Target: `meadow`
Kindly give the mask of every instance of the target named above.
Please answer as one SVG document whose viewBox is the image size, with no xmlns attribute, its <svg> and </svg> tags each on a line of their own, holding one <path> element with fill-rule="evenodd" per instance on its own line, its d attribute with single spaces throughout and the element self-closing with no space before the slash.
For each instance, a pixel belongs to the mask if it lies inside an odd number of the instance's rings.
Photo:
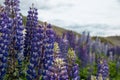
<svg viewBox="0 0 120 80">
<path fill-rule="evenodd" d="M 20 0 L 5 0 L 4 4 L 5 5 L 0 7 L 0 80 L 120 80 L 120 49 L 119 44 L 115 46 L 115 41 L 114 43 L 110 36 L 109 38 L 110 40 L 104 38 L 98 37 L 92 37 L 89 32 L 85 32 L 84 30 L 82 34 L 79 34 L 72 31 L 62 29 L 54 26 L 46 22 L 40 22 L 38 19 L 38 10 L 34 7 L 33 3 L 28 11 L 28 13 L 27 17 L 22 16 L 20 12 L 19 3 L 20 5 Z"/>
</svg>

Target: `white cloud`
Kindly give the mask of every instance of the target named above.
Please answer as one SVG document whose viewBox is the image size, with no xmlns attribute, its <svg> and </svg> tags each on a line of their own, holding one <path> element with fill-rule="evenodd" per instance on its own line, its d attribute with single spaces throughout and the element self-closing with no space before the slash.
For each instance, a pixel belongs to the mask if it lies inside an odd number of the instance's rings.
<svg viewBox="0 0 120 80">
<path fill-rule="evenodd" d="M 119 0 L 20 0 L 21 2 L 21 12 L 25 15 L 27 15 L 27 12 L 32 3 L 34 3 L 36 8 L 38 8 L 39 14 L 39 19 L 45 21 L 47 21 L 53 24 L 61 26 L 65 28 L 71 29 L 72 28 L 69 28 L 72 26 L 77 24 L 79 26 L 76 27 L 80 26 L 80 28 L 76 29 L 74 31 L 81 32 L 81 24 L 82 25 L 87 25 L 102 24 L 109 25 L 106 32 L 103 27 L 100 27 L 99 29 L 96 27 L 92 27 L 92 26 L 88 28 L 82 28 L 84 30 L 86 29 L 93 33 L 93 35 L 96 35 L 96 31 L 102 35 L 114 35 L 118 34 L 120 35 L 120 16 L 120 5 Z M 113 28 L 117 26 L 117 31 Z M 71 26 L 69 27 L 65 27 L 67 26 Z M 4 0 L 0 0 L 2 1 Z"/>
</svg>

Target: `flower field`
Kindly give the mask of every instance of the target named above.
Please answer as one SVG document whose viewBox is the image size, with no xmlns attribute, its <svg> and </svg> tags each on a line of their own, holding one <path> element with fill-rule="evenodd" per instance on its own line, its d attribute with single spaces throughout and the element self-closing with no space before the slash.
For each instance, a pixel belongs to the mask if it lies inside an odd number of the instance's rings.
<svg viewBox="0 0 120 80">
<path fill-rule="evenodd" d="M 112 44 L 108 42 L 104 42 L 98 37 L 97 37 L 93 39 L 88 32 L 84 32 L 80 35 L 76 35 L 75 33 L 71 31 L 67 31 L 63 33 L 62 32 L 62 36 L 57 34 L 53 29 L 52 25 L 46 22 L 42 24 L 39 23 L 38 16 L 38 12 L 36 8 L 35 8 L 33 4 L 32 5 L 28 11 L 28 13 L 25 24 L 23 24 L 23 17 L 21 13 L 20 14 L 20 10 L 19 6 L 20 0 L 5 0 L 4 5 L 5 6 L 0 7 L 0 80 L 120 80 L 120 47 Z"/>
</svg>

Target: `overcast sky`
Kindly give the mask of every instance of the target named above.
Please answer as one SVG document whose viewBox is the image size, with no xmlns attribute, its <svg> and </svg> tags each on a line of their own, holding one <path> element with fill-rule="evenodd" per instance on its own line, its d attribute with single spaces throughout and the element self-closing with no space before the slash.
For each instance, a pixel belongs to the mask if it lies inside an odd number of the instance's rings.
<svg viewBox="0 0 120 80">
<path fill-rule="evenodd" d="M 27 15 L 27 12 L 32 3 L 34 3 L 36 8 L 38 8 L 39 14 L 39 19 L 43 21 L 47 21 L 52 24 L 57 25 L 64 28 L 68 29 L 73 30 L 80 33 L 85 30 L 91 32 L 91 35 L 105 36 L 116 35 L 120 35 L 120 0 L 20 0 L 21 2 L 20 6 L 21 10 L 21 13 L 23 13 L 23 15 Z M 0 0 L 0 4 L 1 3 L 5 0 Z"/>
</svg>

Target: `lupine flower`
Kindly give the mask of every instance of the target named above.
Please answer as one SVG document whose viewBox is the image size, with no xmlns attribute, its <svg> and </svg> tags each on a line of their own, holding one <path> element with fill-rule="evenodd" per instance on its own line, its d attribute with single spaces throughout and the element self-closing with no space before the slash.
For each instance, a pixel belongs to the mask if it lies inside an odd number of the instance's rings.
<svg viewBox="0 0 120 80">
<path fill-rule="evenodd" d="M 22 62 L 24 58 L 24 53 L 23 55 L 24 49 L 24 36 L 23 32 L 24 28 L 22 21 L 22 17 L 19 13 L 17 16 L 18 23 L 17 21 L 16 32 L 16 48 L 17 54 L 18 64 L 20 68 L 19 69 L 19 74 L 21 74 L 22 70 L 21 71 L 22 63 Z"/>
<path fill-rule="evenodd" d="M 68 40 L 67 39 L 65 34 L 64 36 L 59 43 L 60 50 L 64 58 L 68 57 L 67 56 L 67 54 L 69 46 Z"/>
<path fill-rule="evenodd" d="M 45 22 L 44 29 L 45 27 L 45 37 L 43 43 L 44 41 L 44 52 L 43 59 L 44 57 L 43 61 L 44 65 L 43 63 L 43 75 L 42 73 L 43 77 L 43 80 L 49 79 L 49 76 L 45 76 L 48 74 L 46 74 L 48 70 L 48 67 L 52 65 L 53 60 L 53 56 L 54 44 L 55 39 L 54 34 L 54 30 L 53 32 L 52 28 L 50 24 L 48 26 Z"/>
<path fill-rule="evenodd" d="M 26 25 L 26 31 L 25 44 L 25 50 L 24 55 L 26 56 L 30 54 L 31 46 L 31 41 L 33 37 L 33 33 L 34 25 L 35 27 L 38 23 L 38 16 L 37 18 L 38 13 L 36 7 L 35 9 L 33 5 L 28 12 L 27 20 Z"/>
<path fill-rule="evenodd" d="M 19 5 L 20 1 L 18 0 L 5 0 L 4 5 L 5 3 L 5 11 L 8 17 L 11 18 L 12 22 L 11 21 L 10 34 L 10 40 L 11 42 L 9 46 L 8 45 L 9 49 L 9 55 L 13 56 L 11 57 L 9 56 L 10 59 L 9 60 L 8 64 L 9 64 L 8 68 L 10 68 L 10 67 L 14 69 L 12 70 L 8 70 L 10 73 L 10 71 L 13 72 L 14 72 L 14 71 L 16 67 L 17 66 L 11 66 L 16 63 L 16 57 L 18 61 L 18 65 L 22 66 L 21 65 L 21 61 L 23 60 L 22 57 L 23 59 L 24 44 L 24 40 L 23 31 L 24 29 L 22 21 L 22 15 L 21 17 L 19 10 L 20 12 Z M 18 71 L 21 72 L 21 70 Z"/>
<path fill-rule="evenodd" d="M 79 71 L 79 65 L 78 64 L 74 64 L 72 68 L 72 74 L 73 72 L 72 79 L 73 80 L 80 80 Z"/>
<path fill-rule="evenodd" d="M 72 31 L 68 31 L 67 33 L 66 31 L 66 39 L 68 40 L 69 46 L 69 47 L 73 47 L 71 48 L 75 49 L 75 35 Z"/>
<path fill-rule="evenodd" d="M 50 78 L 50 79 L 57 80 L 68 80 L 69 76 L 68 78 L 67 66 L 66 63 L 64 59 L 61 55 L 60 50 L 58 45 L 59 44 L 55 42 L 54 45 L 54 57 L 53 64 L 49 67 L 48 68 L 49 72 L 51 72 L 50 76 L 49 74 Z"/>
<path fill-rule="evenodd" d="M 10 12 L 12 11 L 10 10 L 11 4 L 11 0 L 5 0 L 4 5 L 5 3 L 5 10 L 8 16 L 9 15 L 12 14 Z"/>
<path fill-rule="evenodd" d="M 68 78 L 67 68 L 65 64 L 64 59 L 60 58 L 61 57 L 56 57 L 54 61 L 54 66 L 56 70 L 54 71 L 54 75 L 55 79 L 62 80 L 68 80 L 69 76 Z"/>
<path fill-rule="evenodd" d="M 76 59 L 76 55 L 73 49 L 72 48 L 68 50 L 68 55 L 67 56 L 68 60 L 67 58 L 68 62 L 67 61 L 68 65 L 67 63 L 68 67 L 69 68 L 67 68 L 69 73 L 69 77 L 73 80 L 80 80 L 79 71 L 79 67 L 77 63 L 75 63 Z"/>
<path fill-rule="evenodd" d="M 5 0 L 4 5 L 5 3 L 5 10 L 8 16 L 10 17 L 10 16 L 14 18 L 14 16 L 15 18 L 18 13 L 19 15 L 20 8 L 19 10 L 19 5 L 20 1 L 18 0 Z"/>
<path fill-rule="evenodd" d="M 6 13 L 2 14 L 2 24 L 0 24 L 1 28 L 2 26 L 1 32 L 2 34 L 0 38 L 0 80 L 3 80 L 4 76 L 6 73 L 7 64 L 7 60 L 9 49 L 8 47 L 10 43 L 10 28 L 9 23 L 10 25 L 11 21 L 8 17 Z"/>
<path fill-rule="evenodd" d="M 87 61 L 87 57 L 89 60 L 89 54 L 90 56 L 89 52 L 90 54 L 91 44 L 91 40 L 89 32 L 87 35 L 86 32 L 83 32 L 79 40 L 78 41 L 78 46 L 76 50 L 77 50 L 76 53 L 77 51 L 76 55 L 77 54 L 79 59 L 80 59 L 82 63 L 82 67 L 85 67 L 89 61 L 88 59 Z"/>
<path fill-rule="evenodd" d="M 102 75 L 104 80 L 108 79 L 106 78 L 109 77 L 109 69 L 108 64 L 106 60 L 104 60 L 103 63 L 103 71 Z"/>
<path fill-rule="evenodd" d="M 85 44 L 87 42 L 87 38 L 85 30 L 82 34 L 80 39 L 79 42 L 81 45 Z"/>
<path fill-rule="evenodd" d="M 20 60 L 22 56 L 23 57 L 23 51 L 24 51 L 24 35 L 23 34 L 24 27 L 22 22 L 22 16 L 19 13 L 17 16 L 18 19 L 17 20 L 18 20 L 18 24 L 16 28 L 16 47 L 18 52 L 18 55 L 21 55 L 21 56 L 18 56 L 18 60 Z M 19 54 L 20 53 L 20 54 Z"/>
<path fill-rule="evenodd" d="M 97 79 L 100 80 L 98 78 L 101 76 L 103 80 L 106 80 L 109 76 L 109 68 L 106 60 L 99 59 L 98 64 L 98 68 Z"/>
<path fill-rule="evenodd" d="M 31 46 L 32 34 L 32 27 L 34 26 L 33 23 L 33 15 L 32 17 L 33 13 L 33 9 L 31 7 L 30 10 L 28 12 L 27 20 L 26 25 L 26 29 L 25 42 L 25 50 L 24 55 L 25 57 L 29 55 L 31 50 Z"/>
<path fill-rule="evenodd" d="M 37 35 L 40 35 L 39 32 L 40 31 L 39 28 L 40 27 L 36 28 L 33 30 L 33 36 L 34 36 L 32 40 L 31 46 L 31 50 L 30 63 L 28 66 L 27 75 L 28 73 L 27 78 L 29 80 L 31 80 L 36 79 L 37 75 L 37 71 L 35 70 L 37 66 L 38 62 L 38 58 L 40 53 L 39 48 L 39 46 L 42 44 L 38 44 L 39 42 L 40 37 Z"/>
<path fill-rule="evenodd" d="M 32 9 L 32 14 L 31 19 L 32 17 L 31 21 L 32 25 L 31 23 L 29 28 L 28 26 L 29 29 L 26 30 L 31 30 L 30 33 L 28 31 L 27 33 L 31 35 L 30 37 L 32 37 L 28 40 L 31 41 L 27 43 L 28 45 L 27 44 L 26 49 L 29 47 L 30 53 L 30 64 L 28 65 L 27 76 L 26 75 L 27 80 L 32 80 L 37 78 L 37 73 L 36 68 L 38 63 L 38 59 L 40 52 L 40 46 L 41 44 L 39 40 L 40 40 L 41 36 L 40 31 L 41 31 L 40 26 L 38 26 L 37 9 L 33 8 Z"/>
</svg>

